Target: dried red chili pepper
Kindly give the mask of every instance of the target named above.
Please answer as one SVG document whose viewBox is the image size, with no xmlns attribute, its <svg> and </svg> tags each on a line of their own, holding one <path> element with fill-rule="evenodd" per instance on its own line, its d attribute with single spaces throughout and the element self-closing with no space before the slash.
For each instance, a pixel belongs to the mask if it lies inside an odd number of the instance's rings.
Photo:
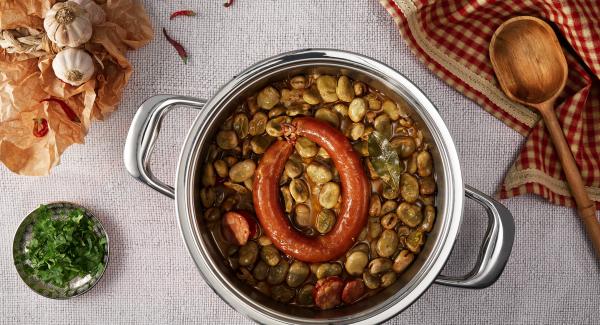
<svg viewBox="0 0 600 325">
<path fill-rule="evenodd" d="M 32 119 L 34 120 L 33 133 L 34 136 L 40 138 L 45 136 L 48 132 L 49 131 L 48 124 L 47 120 L 44 118 L 35 118 L 37 119 Z"/>
<path fill-rule="evenodd" d="M 196 16 L 196 14 L 194 11 L 190 10 L 179 10 L 181 11 L 176 11 L 171 14 L 170 16 L 170 20 L 172 20 L 177 17 L 184 16 Z"/>
<path fill-rule="evenodd" d="M 233 6 L 234 0 L 227 0 L 227 2 L 223 4 L 225 8 L 226 7 L 230 7 L 232 4 Z"/>
<path fill-rule="evenodd" d="M 63 101 L 59 99 L 55 98 L 48 98 L 41 101 L 39 102 L 52 102 L 56 103 L 60 105 L 63 111 L 71 121 L 79 123 L 81 122 L 79 118 L 75 112 L 70 108 L 70 106 Z"/>
<path fill-rule="evenodd" d="M 168 42 L 175 48 L 178 54 L 182 59 L 185 65 L 186 63 L 187 65 L 188 56 L 186 51 L 182 45 L 177 41 L 171 38 L 167 33 L 165 28 L 163 28 L 163 33 Z"/>
</svg>

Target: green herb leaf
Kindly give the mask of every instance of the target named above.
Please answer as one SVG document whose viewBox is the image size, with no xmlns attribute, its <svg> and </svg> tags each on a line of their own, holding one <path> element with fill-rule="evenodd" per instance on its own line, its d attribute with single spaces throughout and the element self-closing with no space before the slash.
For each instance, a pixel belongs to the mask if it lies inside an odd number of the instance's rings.
<svg viewBox="0 0 600 325">
<path fill-rule="evenodd" d="M 368 141 L 368 149 L 371 163 L 373 167 L 382 180 L 387 184 L 395 191 L 399 191 L 400 176 L 402 172 L 400 161 L 398 154 L 391 146 L 387 138 L 377 131 L 373 131 L 370 135 Z"/>
<path fill-rule="evenodd" d="M 92 220 L 84 216 L 84 212 L 80 209 L 70 211 L 68 215 L 54 216 L 46 206 L 40 206 L 36 211 L 36 220 L 34 224 L 32 237 L 27 246 L 27 251 L 22 258 L 29 262 L 29 267 L 25 268 L 27 272 L 41 280 L 59 287 L 66 287 L 72 279 L 78 276 L 82 277 L 90 274 L 94 275 L 104 269 L 104 259 L 106 238 L 98 235 L 94 229 L 94 224 Z"/>
</svg>

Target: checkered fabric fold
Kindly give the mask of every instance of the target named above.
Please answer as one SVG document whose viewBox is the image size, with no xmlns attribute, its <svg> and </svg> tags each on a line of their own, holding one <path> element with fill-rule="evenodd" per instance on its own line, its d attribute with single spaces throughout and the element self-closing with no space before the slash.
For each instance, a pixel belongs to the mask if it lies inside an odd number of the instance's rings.
<svg viewBox="0 0 600 325">
<path fill-rule="evenodd" d="M 516 160 L 507 173 L 498 193 L 502 199 L 527 193 L 535 193 L 558 205 L 574 206 L 565 178 L 546 129 L 537 113 L 519 104 L 511 102 L 500 90 L 490 63 L 488 49 L 493 33 L 500 24 L 512 17 L 522 15 L 536 16 L 552 24 L 559 36 L 569 65 L 568 81 L 564 92 L 557 101 L 556 111 L 568 142 L 580 169 L 590 197 L 600 209 L 600 80 L 600 0 L 548 0 L 526 1 L 462 0 L 380 0 L 397 24 L 404 39 L 417 57 L 436 75 L 460 92 L 477 103 L 494 116 L 527 138 Z"/>
</svg>

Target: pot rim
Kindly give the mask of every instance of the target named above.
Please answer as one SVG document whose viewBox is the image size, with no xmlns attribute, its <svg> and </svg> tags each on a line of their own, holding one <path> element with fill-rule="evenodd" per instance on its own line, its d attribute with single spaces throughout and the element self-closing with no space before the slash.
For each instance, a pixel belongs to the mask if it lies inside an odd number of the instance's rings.
<svg viewBox="0 0 600 325">
<path fill-rule="evenodd" d="M 226 84 L 206 103 L 204 108 L 194 121 L 186 137 L 179 159 L 176 175 L 175 198 L 180 230 L 188 250 L 204 279 L 218 296 L 240 313 L 259 323 L 380 323 L 396 315 L 416 301 L 432 284 L 444 266 L 453 248 L 462 220 L 462 213 L 464 198 L 464 187 L 457 152 L 449 131 L 434 105 L 423 92 L 403 75 L 387 65 L 362 55 L 340 50 L 324 49 L 306 49 L 284 53 L 259 62 L 245 70 Z M 402 95 L 409 99 L 429 130 L 441 157 L 443 171 L 442 176 L 447 188 L 443 208 L 446 214 L 439 236 L 429 256 L 421 268 L 402 290 L 388 298 L 385 302 L 368 309 L 363 312 L 346 317 L 334 318 L 310 319 L 291 316 L 265 307 L 250 299 L 222 276 L 217 275 L 218 271 L 202 239 L 199 235 L 200 229 L 197 222 L 194 210 L 192 181 L 199 162 L 200 144 L 210 119 L 233 100 L 243 87 L 250 84 L 259 77 L 266 75 L 278 68 L 317 65 L 339 66 L 370 73 L 403 89 Z"/>
</svg>

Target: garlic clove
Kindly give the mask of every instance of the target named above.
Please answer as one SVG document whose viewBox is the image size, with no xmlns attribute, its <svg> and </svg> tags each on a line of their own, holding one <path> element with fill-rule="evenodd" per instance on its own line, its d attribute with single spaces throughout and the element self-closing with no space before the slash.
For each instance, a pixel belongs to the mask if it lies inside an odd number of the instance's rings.
<svg viewBox="0 0 600 325">
<path fill-rule="evenodd" d="M 74 86 L 79 86 L 90 80 L 94 73 L 95 69 L 92 57 L 84 50 L 72 48 L 66 48 L 57 54 L 53 60 L 52 67 L 56 77 L 64 82 Z"/>
<path fill-rule="evenodd" d="M 106 20 L 106 14 L 102 7 L 92 0 L 70 0 L 80 5 L 87 13 L 90 20 L 93 25 L 98 25 L 104 23 Z"/>
</svg>

